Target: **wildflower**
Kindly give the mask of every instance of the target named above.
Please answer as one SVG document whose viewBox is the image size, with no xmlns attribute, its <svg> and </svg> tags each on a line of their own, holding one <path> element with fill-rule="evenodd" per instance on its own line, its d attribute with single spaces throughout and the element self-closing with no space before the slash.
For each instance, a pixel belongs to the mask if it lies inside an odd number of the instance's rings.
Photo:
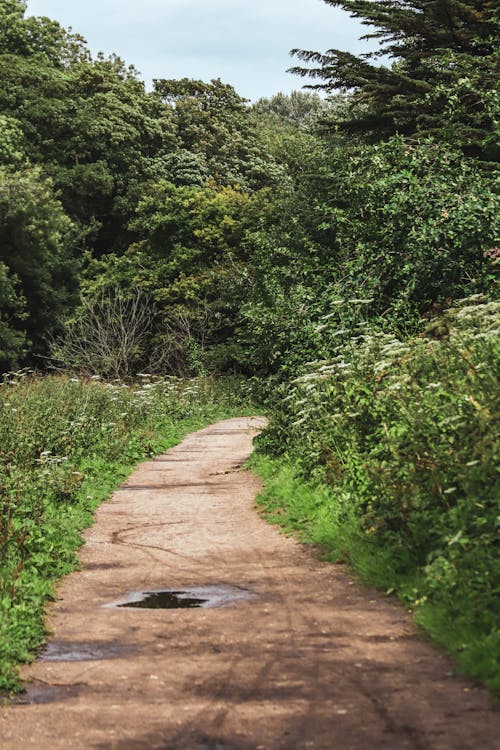
<svg viewBox="0 0 500 750">
<path fill-rule="evenodd" d="M 390 385 L 385 389 L 388 391 L 397 391 L 401 390 L 402 386 L 402 384 L 400 383 L 395 383 Z"/>
<path fill-rule="evenodd" d="M 387 369 L 391 367 L 393 363 L 390 361 L 383 361 L 379 363 L 377 363 L 374 367 L 374 371 L 377 375 L 378 374 Z"/>
<path fill-rule="evenodd" d="M 294 384 L 297 383 L 301 383 L 308 382 L 308 381 L 316 379 L 317 376 L 316 373 L 309 373 L 294 379 L 294 380 L 290 381 Z"/>
</svg>

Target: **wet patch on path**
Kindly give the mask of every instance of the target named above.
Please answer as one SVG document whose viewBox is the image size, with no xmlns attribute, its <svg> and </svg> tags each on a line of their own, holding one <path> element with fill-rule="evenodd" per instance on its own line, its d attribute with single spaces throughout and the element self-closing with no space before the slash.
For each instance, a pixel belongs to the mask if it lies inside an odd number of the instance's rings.
<svg viewBox="0 0 500 750">
<path fill-rule="evenodd" d="M 222 584 L 218 585 L 170 589 L 158 589 L 134 592 L 115 602 L 103 606 L 107 608 L 173 609 L 200 608 L 215 608 L 229 606 L 240 602 L 253 600 L 256 595 L 251 591 L 243 587 Z"/>
<path fill-rule="evenodd" d="M 50 662 L 56 662 L 63 661 L 67 662 L 96 661 L 106 659 L 112 659 L 123 658 L 131 655 L 137 651 L 133 647 L 113 642 L 101 641 L 66 641 L 55 639 L 50 640 L 40 656 L 41 661 Z"/>
<path fill-rule="evenodd" d="M 26 691 L 12 699 L 11 704 L 23 706 L 40 705 L 45 705 L 71 699 L 76 697 L 83 691 L 84 685 L 59 685 L 55 686 L 49 685 L 38 684 L 36 685 L 28 685 Z"/>
</svg>

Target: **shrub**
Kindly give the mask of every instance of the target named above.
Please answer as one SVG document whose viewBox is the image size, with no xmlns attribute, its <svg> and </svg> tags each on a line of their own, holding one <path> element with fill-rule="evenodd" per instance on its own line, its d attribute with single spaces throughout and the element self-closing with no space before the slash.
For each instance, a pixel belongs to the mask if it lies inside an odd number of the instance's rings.
<svg viewBox="0 0 500 750">
<path fill-rule="evenodd" d="M 366 550 L 373 549 L 375 557 L 384 551 L 387 568 L 385 584 L 398 590 L 408 603 L 435 619 L 438 609 L 468 644 L 491 643 L 497 636 L 500 569 L 497 553 L 499 481 L 496 461 L 500 447 L 498 428 L 498 385 L 500 304 L 479 295 L 463 300 L 430 325 L 426 333 L 406 341 L 362 323 L 336 346 L 332 344 L 338 331 L 335 316 L 323 320 L 321 335 L 331 338 L 331 357 L 310 364 L 306 372 L 294 380 L 278 414 L 260 440 L 263 450 L 294 456 L 304 477 L 327 483 L 335 500 L 330 515 L 323 503 L 322 524 L 325 539 L 325 515 L 333 526 L 351 525 L 356 518 L 357 538 Z M 328 544 L 338 545 L 339 534 L 332 533 Z M 333 554 L 342 555 L 339 546 Z"/>
</svg>

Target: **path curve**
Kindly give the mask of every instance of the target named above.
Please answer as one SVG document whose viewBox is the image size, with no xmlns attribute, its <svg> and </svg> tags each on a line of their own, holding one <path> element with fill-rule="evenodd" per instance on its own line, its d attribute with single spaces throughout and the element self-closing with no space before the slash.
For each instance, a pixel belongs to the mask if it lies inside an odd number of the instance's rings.
<svg viewBox="0 0 500 750">
<path fill-rule="evenodd" d="M 416 636 L 407 613 L 384 596 L 354 585 L 342 568 L 320 562 L 298 544 L 261 520 L 253 508 L 259 481 L 240 466 L 251 452 L 252 439 L 264 421 L 256 417 L 226 420 L 193 434 L 160 458 L 141 465 L 97 513 L 95 526 L 86 533 L 86 544 L 81 552 L 83 570 L 66 577 L 49 615 L 53 634 L 46 657 L 22 671 L 30 686 L 23 702 L 0 711 L 0 747 L 4 750 L 23 750 L 34 747 L 56 750 L 298 750 L 492 750 L 499 747 L 500 721 L 489 693 L 466 679 L 452 676 L 453 664 L 438 650 Z M 134 591 L 200 586 L 234 586 L 251 597 L 225 607 L 170 610 L 108 607 Z"/>
</svg>

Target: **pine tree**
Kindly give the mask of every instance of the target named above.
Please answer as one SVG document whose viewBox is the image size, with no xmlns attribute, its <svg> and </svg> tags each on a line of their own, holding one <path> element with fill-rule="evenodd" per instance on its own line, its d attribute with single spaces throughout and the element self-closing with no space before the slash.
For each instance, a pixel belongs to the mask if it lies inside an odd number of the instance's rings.
<svg viewBox="0 0 500 750">
<path fill-rule="evenodd" d="M 359 56 L 333 48 L 324 53 L 296 49 L 291 52 L 311 67 L 292 67 L 291 72 L 314 78 L 317 83 L 307 86 L 331 92 L 339 89 L 353 92 L 351 110 L 343 125 L 350 132 L 362 132 L 375 139 L 394 134 L 434 134 L 436 130 L 447 131 L 467 151 L 474 153 L 488 152 L 491 159 L 493 148 L 492 130 L 498 109 L 498 99 L 494 90 L 499 70 L 498 39 L 499 16 L 496 3 L 489 0 L 323 0 L 330 5 L 343 8 L 373 30 L 362 38 L 379 40 L 379 50 Z M 379 58 L 390 58 L 392 65 L 378 64 Z"/>
</svg>

